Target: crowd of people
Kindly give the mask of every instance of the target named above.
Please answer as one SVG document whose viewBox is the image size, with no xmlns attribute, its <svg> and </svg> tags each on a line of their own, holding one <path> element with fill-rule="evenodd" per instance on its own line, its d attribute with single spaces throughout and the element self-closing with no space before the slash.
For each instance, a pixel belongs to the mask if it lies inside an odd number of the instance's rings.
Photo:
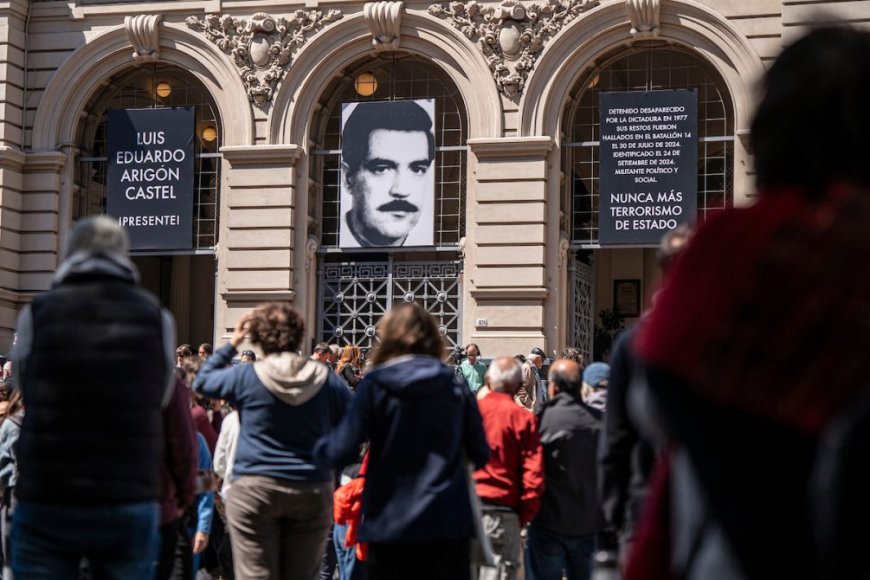
<svg viewBox="0 0 870 580">
<path fill-rule="evenodd" d="M 12 363 L 4 362 L 0 398 L 0 469 L 4 578 L 187 579 L 199 578 L 369 579 L 589 580 L 597 544 L 606 533 L 616 534 L 622 578 L 716 580 L 866 578 L 870 570 L 861 550 L 868 506 L 864 489 L 870 418 L 862 356 L 870 347 L 870 277 L 855 271 L 869 262 L 870 159 L 870 33 L 825 26 L 790 45 L 771 68 L 751 131 L 761 197 L 753 207 L 727 211 L 693 231 L 681 226 L 665 236 L 658 252 L 665 283 L 648 312 L 616 340 L 608 361 L 586 361 L 576 347 L 548 355 L 539 345 L 520 355 L 499 353 L 486 364 L 478 344 L 468 344 L 451 366 L 436 322 L 422 306 L 409 302 L 392 308 L 379 323 L 376 347 L 364 357 L 359 346 L 320 344 L 304 354 L 305 321 L 288 303 L 265 303 L 240 316 L 227 345 L 175 346 L 174 319 L 139 285 L 123 229 L 109 217 L 88 218 L 76 224 L 52 286 L 21 311 Z"/>
</svg>

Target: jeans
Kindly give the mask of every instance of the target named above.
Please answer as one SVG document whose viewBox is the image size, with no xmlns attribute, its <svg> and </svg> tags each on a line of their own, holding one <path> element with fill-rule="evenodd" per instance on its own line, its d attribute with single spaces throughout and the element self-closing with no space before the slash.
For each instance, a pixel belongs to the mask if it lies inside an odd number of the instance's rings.
<svg viewBox="0 0 870 580">
<path fill-rule="evenodd" d="M 573 536 L 560 534 L 543 529 L 532 524 L 528 529 L 528 539 L 526 551 L 526 580 L 562 580 L 564 572 L 568 580 L 590 580 L 592 571 L 592 565 L 595 546 L 595 534 Z"/>
<path fill-rule="evenodd" d="M 348 526 L 336 523 L 334 527 L 333 539 L 339 572 L 339 580 L 360 580 L 365 577 L 363 571 L 364 563 L 356 559 L 356 547 L 354 546 L 348 548 L 344 546 L 345 538 Z"/>
<path fill-rule="evenodd" d="M 51 505 L 27 502 L 19 502 L 14 515 L 11 537 L 12 549 L 12 568 L 15 577 L 24 579 L 73 580 L 77 578 L 82 558 L 87 558 L 94 580 L 153 580 L 158 546 L 159 505 L 155 502 L 94 506 Z"/>
</svg>

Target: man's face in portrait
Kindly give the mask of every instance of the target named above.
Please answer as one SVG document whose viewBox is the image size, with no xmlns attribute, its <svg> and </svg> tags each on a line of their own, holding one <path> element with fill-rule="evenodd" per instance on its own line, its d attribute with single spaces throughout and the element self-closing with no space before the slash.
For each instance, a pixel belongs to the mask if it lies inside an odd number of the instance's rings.
<svg viewBox="0 0 870 580">
<path fill-rule="evenodd" d="M 361 245 L 402 245 L 409 234 L 419 221 L 427 198 L 431 195 L 432 179 L 430 173 L 434 162 L 430 157 L 429 138 L 425 132 L 376 129 L 369 134 L 368 154 L 353 174 L 346 167 L 347 185 L 352 195 L 351 228 L 360 239 Z"/>
</svg>

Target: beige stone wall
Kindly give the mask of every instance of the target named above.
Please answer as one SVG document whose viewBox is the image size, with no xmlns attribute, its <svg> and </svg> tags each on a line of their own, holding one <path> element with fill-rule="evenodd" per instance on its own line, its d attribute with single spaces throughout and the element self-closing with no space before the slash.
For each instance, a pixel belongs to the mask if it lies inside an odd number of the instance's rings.
<svg viewBox="0 0 870 580">
<path fill-rule="evenodd" d="M 294 168 L 301 151 L 295 146 L 228 146 L 221 149 L 224 157 L 220 240 L 217 254 L 218 272 L 218 295 L 223 300 L 216 317 L 217 343 L 228 339 L 238 319 L 244 312 L 263 301 L 292 301 L 295 297 L 293 264 L 295 215 L 297 194 Z"/>
<path fill-rule="evenodd" d="M 548 158 L 553 142 L 548 137 L 476 139 L 468 141 L 473 158 L 470 171 L 468 223 L 465 250 L 466 264 L 463 336 L 489 354 L 514 354 L 527 351 L 533 346 L 543 346 L 546 340 L 545 307 L 548 296 L 546 246 L 548 195 Z"/>
<path fill-rule="evenodd" d="M 17 310 L 35 292 L 48 287 L 71 222 L 76 130 L 88 101 L 114 73 L 136 65 L 124 16 L 159 13 L 159 60 L 189 69 L 215 98 L 222 121 L 222 172 L 215 340 L 228 335 L 241 311 L 264 299 L 294 300 L 310 320 L 309 340 L 316 325 L 316 241 L 308 237 L 309 134 L 322 91 L 349 63 L 376 54 L 372 24 L 364 15 L 363 4 L 327 1 L 305 5 L 342 9 L 343 18 L 316 33 L 298 50 L 269 107 L 252 106 L 231 59 L 203 36 L 184 25 L 185 17 L 224 12 L 248 19 L 257 10 L 285 16 L 304 4 L 206 0 L 78 6 L 76 1 L 28 2 L 17 0 L 0 3 L 0 350 L 5 352 Z M 633 36 L 623 0 L 605 0 L 549 37 L 521 93 L 511 97 L 498 92 L 483 52 L 448 21 L 428 13 L 429 2 L 406 2 L 400 26 L 401 49 L 433 58 L 458 87 L 468 112 L 467 220 L 464 259 L 462 341 L 477 341 L 485 352 L 522 352 L 539 345 L 550 351 L 564 347 L 570 325 L 567 241 L 560 236 L 561 123 L 571 87 L 606 53 L 646 38 Z M 812 20 L 815 9 L 824 8 L 844 20 L 865 21 L 870 1 L 833 2 L 797 0 L 662 0 L 657 38 L 692 49 L 720 72 L 735 106 L 735 203 L 751 203 L 753 187 L 752 158 L 745 146 L 757 80 L 788 40 Z M 598 251 L 596 258 L 597 308 L 609 304 L 613 277 L 641 278 L 646 291 L 655 285 L 654 261 L 649 250 Z"/>
</svg>

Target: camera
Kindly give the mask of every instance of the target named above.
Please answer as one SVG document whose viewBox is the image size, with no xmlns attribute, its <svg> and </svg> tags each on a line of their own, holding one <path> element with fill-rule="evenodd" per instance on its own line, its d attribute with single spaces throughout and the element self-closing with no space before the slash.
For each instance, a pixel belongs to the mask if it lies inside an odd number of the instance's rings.
<svg viewBox="0 0 870 580">
<path fill-rule="evenodd" d="M 466 351 L 462 346 L 456 345 L 452 350 L 448 358 L 448 365 L 457 369 L 462 362 L 466 357 Z"/>
</svg>

